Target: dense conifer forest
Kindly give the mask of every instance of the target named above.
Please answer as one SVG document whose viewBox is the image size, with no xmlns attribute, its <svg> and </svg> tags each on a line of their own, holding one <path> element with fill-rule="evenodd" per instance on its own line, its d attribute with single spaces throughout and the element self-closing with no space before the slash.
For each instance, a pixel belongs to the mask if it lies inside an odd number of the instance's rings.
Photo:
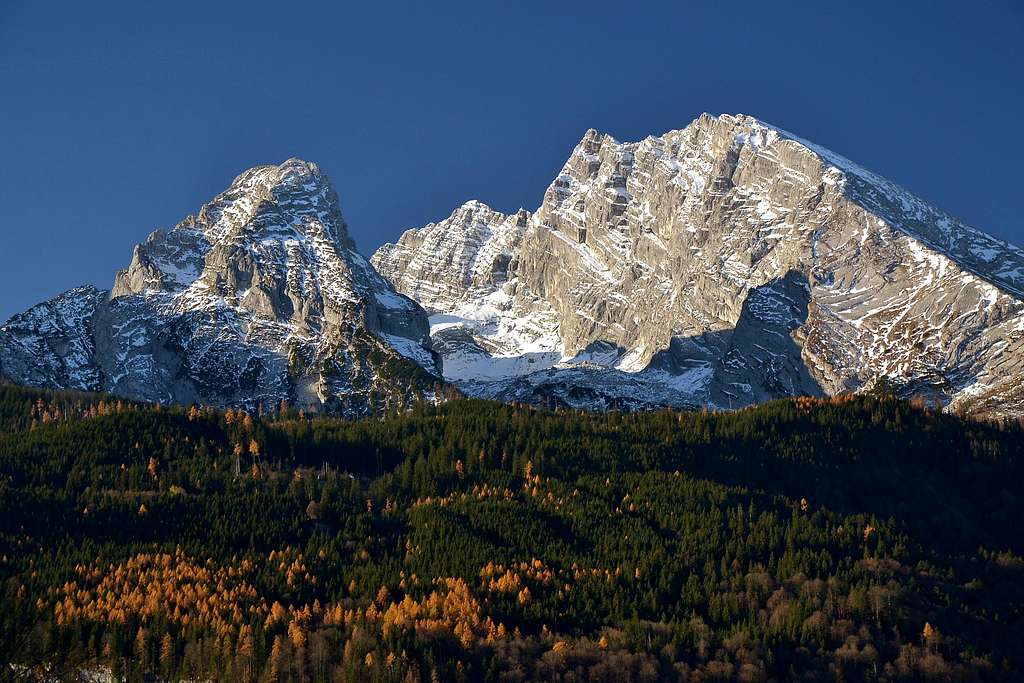
<svg viewBox="0 0 1024 683">
<path fill-rule="evenodd" d="M 314 681 L 935 681 L 1018 680 L 1024 670 L 1024 432 L 1019 425 L 972 422 L 885 395 L 777 401 L 737 412 L 578 413 L 460 400 L 356 422 L 318 416 L 281 405 L 255 413 L 141 405 L 110 397 L 0 386 L 0 679 L 65 680 L 84 672 L 110 674 L 118 680 Z"/>
</svg>

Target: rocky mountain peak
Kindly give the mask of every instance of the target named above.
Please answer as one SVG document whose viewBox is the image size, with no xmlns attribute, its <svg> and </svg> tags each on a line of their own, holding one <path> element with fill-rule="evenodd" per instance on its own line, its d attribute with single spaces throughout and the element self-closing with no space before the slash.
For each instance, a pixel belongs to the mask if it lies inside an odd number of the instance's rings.
<svg viewBox="0 0 1024 683">
<path fill-rule="evenodd" d="M 315 163 L 292 157 L 278 165 L 262 165 L 254 167 L 238 175 L 230 185 L 228 190 L 235 189 L 255 193 L 260 188 L 269 193 L 278 187 L 287 188 L 293 191 L 300 189 L 306 192 L 312 193 L 330 184 L 326 177 Z"/>
<path fill-rule="evenodd" d="M 297 321 L 352 306 L 368 283 L 371 289 L 386 287 L 356 251 L 339 208 L 338 197 L 326 176 L 313 163 L 292 158 L 278 166 L 258 166 L 238 176 L 230 187 L 170 231 L 157 230 L 135 248 L 130 266 L 116 275 L 112 297 L 156 291 L 181 295 L 186 306 L 205 305 L 225 299 L 259 314 Z"/>
<path fill-rule="evenodd" d="M 75 289 L 37 308 L 28 323 L 17 317 L 0 329 L 0 366 L 15 381 L 71 388 L 100 389 L 148 400 L 254 406 L 261 402 L 287 400 L 316 405 L 325 404 L 355 414 L 431 391 L 440 374 L 438 359 L 430 350 L 427 317 L 419 306 L 392 288 L 355 249 L 338 205 L 338 197 L 325 174 L 313 163 L 291 158 L 282 164 L 256 167 L 242 174 L 223 192 L 171 230 L 156 230 L 134 249 L 130 265 L 116 275 L 112 291 L 94 297 Z M 76 310 L 77 328 L 48 320 L 51 310 Z M 74 349 L 74 372 L 67 371 L 69 349 Z"/>
<path fill-rule="evenodd" d="M 337 195 L 329 180 L 314 163 L 292 158 L 279 165 L 258 166 L 238 176 L 229 187 L 201 210 L 195 222 L 211 242 L 230 240 L 258 239 L 264 236 L 273 237 L 282 229 L 289 229 L 300 234 L 310 233 L 338 243 L 345 248 L 353 247 L 340 211 Z"/>
<path fill-rule="evenodd" d="M 1019 379 L 1024 367 L 1024 252 L 972 228 L 850 160 L 748 115 L 701 115 L 685 128 L 626 144 L 596 130 L 586 131 L 522 230 L 501 230 L 502 216 L 486 218 L 479 234 L 505 234 L 500 286 L 484 286 L 469 274 L 481 255 L 493 253 L 492 239 L 469 239 L 450 222 L 407 231 L 395 245 L 386 245 L 372 258 L 379 272 L 431 312 L 433 345 L 444 355 L 445 376 L 473 395 L 589 407 L 709 404 L 734 407 L 793 393 L 829 394 L 865 390 L 884 378 L 908 393 L 922 393 L 957 410 L 1019 414 L 1024 408 Z"/>
<path fill-rule="evenodd" d="M 465 203 L 445 219 L 416 230 L 406 232 L 396 244 L 387 244 L 378 249 L 371 260 L 377 270 L 401 279 L 406 291 L 415 293 L 415 297 L 428 311 L 433 310 L 435 300 L 444 308 L 454 299 L 491 295 L 508 285 L 509 275 L 508 271 L 513 250 L 525 232 L 530 220 L 530 213 L 521 209 L 513 214 L 503 214 L 476 199 Z M 410 258 L 411 250 L 416 252 L 416 258 Z"/>
</svg>

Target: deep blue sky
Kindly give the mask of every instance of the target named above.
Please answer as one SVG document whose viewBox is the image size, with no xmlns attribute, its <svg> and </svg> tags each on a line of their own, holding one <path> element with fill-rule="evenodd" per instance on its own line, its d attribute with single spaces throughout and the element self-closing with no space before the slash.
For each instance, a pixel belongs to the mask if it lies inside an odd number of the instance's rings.
<svg viewBox="0 0 1024 683">
<path fill-rule="evenodd" d="M 410 227 L 443 217 L 464 200 L 478 198 L 499 209 L 533 208 L 583 131 L 593 126 L 626 141 L 684 126 L 702 111 L 750 113 L 836 151 L 904 185 L 971 224 L 1017 244 L 1024 242 L 1021 181 L 1024 164 L 1024 12 L 1016 1 L 998 2 L 659 2 L 275 2 L 0 2 L 0 319 L 74 285 L 90 282 L 109 287 L 116 269 L 129 263 L 132 246 L 156 227 L 169 227 L 220 191 L 244 168 L 298 156 L 319 162 L 337 187 L 351 232 L 365 255 Z"/>
</svg>

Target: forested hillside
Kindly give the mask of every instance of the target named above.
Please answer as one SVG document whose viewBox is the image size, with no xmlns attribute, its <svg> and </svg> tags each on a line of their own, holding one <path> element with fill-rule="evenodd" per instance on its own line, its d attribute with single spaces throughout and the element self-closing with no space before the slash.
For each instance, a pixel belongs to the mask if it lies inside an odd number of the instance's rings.
<svg viewBox="0 0 1024 683">
<path fill-rule="evenodd" d="M 107 669 L 130 680 L 320 681 L 1017 680 L 1024 668 L 1024 431 L 1017 425 L 972 422 L 884 396 L 783 400 L 736 412 L 576 413 L 462 400 L 356 422 L 306 414 L 283 405 L 259 414 L 136 404 L 104 396 L 0 386 L 0 652 L 4 677 L 57 680 Z"/>
</svg>

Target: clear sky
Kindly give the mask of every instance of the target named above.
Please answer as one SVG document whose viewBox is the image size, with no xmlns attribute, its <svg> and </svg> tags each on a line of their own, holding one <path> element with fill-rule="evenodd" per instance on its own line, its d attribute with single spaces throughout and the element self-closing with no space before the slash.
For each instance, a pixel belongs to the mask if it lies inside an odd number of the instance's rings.
<svg viewBox="0 0 1024 683">
<path fill-rule="evenodd" d="M 463 201 L 476 197 L 503 211 L 535 206 L 572 148 L 589 126 L 629 141 L 684 126 L 703 111 L 752 114 L 842 154 L 901 184 L 976 227 L 1018 244 L 1024 243 L 1021 212 L 1024 159 L 1024 11 L 1017 1 L 995 2 L 739 2 L 571 2 L 237 2 L 39 2 L 0 0 L 0 319 L 80 283 L 111 286 L 115 270 L 129 263 L 132 247 L 156 227 L 170 227 L 228 185 L 245 168 L 297 156 L 318 162 L 333 180 L 353 236 L 364 255 L 409 228 L 445 217 Z"/>
</svg>

